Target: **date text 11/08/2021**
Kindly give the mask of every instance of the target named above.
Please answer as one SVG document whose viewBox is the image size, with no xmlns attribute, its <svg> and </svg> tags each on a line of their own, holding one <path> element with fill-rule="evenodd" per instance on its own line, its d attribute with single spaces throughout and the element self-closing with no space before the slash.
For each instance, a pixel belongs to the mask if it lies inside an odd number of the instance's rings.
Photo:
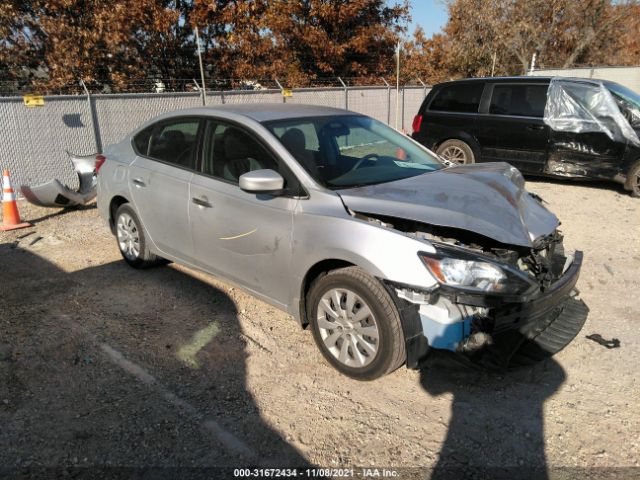
<svg viewBox="0 0 640 480">
<path fill-rule="evenodd" d="M 255 469 L 245 468 L 234 469 L 234 477 L 239 478 L 283 478 L 294 477 L 307 478 L 395 478 L 399 477 L 399 473 L 395 469 L 379 468 L 359 468 L 355 469 L 315 468 L 294 469 L 262 468 Z"/>
</svg>

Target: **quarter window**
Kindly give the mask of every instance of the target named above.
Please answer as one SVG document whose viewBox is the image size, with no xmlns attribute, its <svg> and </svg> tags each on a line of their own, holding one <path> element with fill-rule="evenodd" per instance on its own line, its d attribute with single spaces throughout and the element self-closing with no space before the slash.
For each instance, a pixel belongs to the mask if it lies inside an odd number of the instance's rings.
<svg viewBox="0 0 640 480">
<path fill-rule="evenodd" d="M 479 82 L 456 84 L 443 87 L 432 101 L 429 109 L 435 111 L 461 112 L 464 113 L 477 113 L 479 107 L 480 101 L 484 87 L 484 83 Z"/>
<path fill-rule="evenodd" d="M 148 156 L 149 150 L 149 146 L 152 133 L 154 126 L 150 126 L 145 129 L 139 133 L 134 137 L 134 146 L 137 154 L 145 156 Z"/>
<path fill-rule="evenodd" d="M 543 117 L 546 102 L 548 85 L 494 85 L 490 106 L 490 114 L 536 117 Z"/>
</svg>

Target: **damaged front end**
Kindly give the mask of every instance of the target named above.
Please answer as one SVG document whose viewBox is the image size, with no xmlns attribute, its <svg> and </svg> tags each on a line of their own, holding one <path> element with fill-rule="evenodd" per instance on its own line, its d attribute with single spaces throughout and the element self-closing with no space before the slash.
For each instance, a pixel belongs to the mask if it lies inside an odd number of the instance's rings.
<svg viewBox="0 0 640 480">
<path fill-rule="evenodd" d="M 457 352 L 476 363 L 495 368 L 503 368 L 528 364 L 553 355 L 566 346 L 578 334 L 586 319 L 589 308 L 579 299 L 576 287 L 582 261 L 582 252 L 565 255 L 562 236 L 557 230 L 536 240 L 530 248 L 502 244 L 476 234 L 396 219 L 394 227 L 418 239 L 425 240 L 435 247 L 437 253 L 421 253 L 420 258 L 430 272 L 438 281 L 438 286 L 430 291 L 419 291 L 405 285 L 393 285 L 397 296 L 412 307 L 404 310 L 404 314 L 418 315 L 429 348 L 443 349 Z M 427 353 L 428 348 L 419 349 L 408 345 L 408 367 L 417 367 L 421 356 Z"/>
</svg>

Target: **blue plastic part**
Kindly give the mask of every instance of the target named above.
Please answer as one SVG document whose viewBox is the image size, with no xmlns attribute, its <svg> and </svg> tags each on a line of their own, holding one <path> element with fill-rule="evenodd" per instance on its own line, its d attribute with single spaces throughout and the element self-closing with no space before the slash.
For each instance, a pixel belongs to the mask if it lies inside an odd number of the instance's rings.
<svg viewBox="0 0 640 480">
<path fill-rule="evenodd" d="M 467 317 L 458 322 L 449 324 L 444 324 L 428 318 L 422 315 L 423 333 L 427 337 L 430 347 L 438 349 L 444 349 L 456 351 L 458 344 L 471 334 L 471 323 L 472 317 Z"/>
</svg>

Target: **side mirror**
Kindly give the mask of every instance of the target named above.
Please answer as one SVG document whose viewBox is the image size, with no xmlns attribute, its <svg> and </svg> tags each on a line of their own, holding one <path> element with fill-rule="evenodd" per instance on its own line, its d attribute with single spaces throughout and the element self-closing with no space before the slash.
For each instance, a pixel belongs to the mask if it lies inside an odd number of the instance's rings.
<svg viewBox="0 0 640 480">
<path fill-rule="evenodd" d="M 277 172 L 270 169 L 263 169 L 247 172 L 239 177 L 239 186 L 241 190 L 251 193 L 278 194 L 284 189 L 284 178 Z"/>
</svg>

